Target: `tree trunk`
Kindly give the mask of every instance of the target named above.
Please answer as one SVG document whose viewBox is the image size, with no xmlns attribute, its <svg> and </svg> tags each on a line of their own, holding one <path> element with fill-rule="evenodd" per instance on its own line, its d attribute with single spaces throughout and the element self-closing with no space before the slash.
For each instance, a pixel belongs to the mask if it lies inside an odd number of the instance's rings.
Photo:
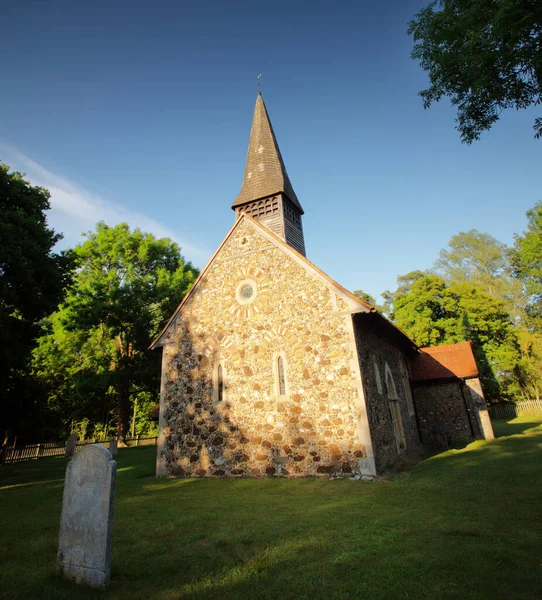
<svg viewBox="0 0 542 600">
<path fill-rule="evenodd" d="M 136 414 L 137 413 L 137 397 L 134 403 L 131 430 L 131 438 L 135 437 Z"/>
<path fill-rule="evenodd" d="M 129 381 L 122 381 L 119 386 L 117 391 L 118 393 L 118 438 L 121 446 L 126 444 L 126 439 L 129 433 L 130 415 L 130 410 Z"/>
</svg>

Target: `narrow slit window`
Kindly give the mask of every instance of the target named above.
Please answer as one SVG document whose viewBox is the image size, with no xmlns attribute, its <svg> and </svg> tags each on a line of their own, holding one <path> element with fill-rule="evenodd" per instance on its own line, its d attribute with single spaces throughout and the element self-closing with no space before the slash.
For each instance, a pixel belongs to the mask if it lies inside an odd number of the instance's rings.
<svg viewBox="0 0 542 600">
<path fill-rule="evenodd" d="M 217 378 L 217 401 L 222 403 L 223 399 L 223 387 L 224 389 L 223 380 L 223 369 L 222 365 L 218 365 Z"/>
<path fill-rule="evenodd" d="M 278 382 L 279 386 L 279 395 L 286 395 L 285 376 L 284 364 L 284 360 L 282 356 L 278 356 L 277 361 Z"/>
</svg>

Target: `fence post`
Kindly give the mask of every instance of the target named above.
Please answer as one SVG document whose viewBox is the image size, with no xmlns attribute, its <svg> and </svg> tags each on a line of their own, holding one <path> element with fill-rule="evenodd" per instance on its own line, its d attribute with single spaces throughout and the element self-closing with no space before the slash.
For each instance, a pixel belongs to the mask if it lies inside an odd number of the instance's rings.
<svg viewBox="0 0 542 600">
<path fill-rule="evenodd" d="M 138 433 L 136 440 L 136 446 L 140 445 L 139 444 L 139 440 L 140 436 Z"/>
<path fill-rule="evenodd" d="M 41 444 L 38 444 L 37 446 L 35 458 L 38 458 L 40 450 Z"/>
</svg>

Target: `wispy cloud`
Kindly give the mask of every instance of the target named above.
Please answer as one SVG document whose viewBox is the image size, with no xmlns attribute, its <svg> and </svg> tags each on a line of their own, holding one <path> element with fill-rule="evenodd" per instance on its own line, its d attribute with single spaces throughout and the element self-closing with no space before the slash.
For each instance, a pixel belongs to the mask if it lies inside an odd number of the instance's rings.
<svg viewBox="0 0 542 600">
<path fill-rule="evenodd" d="M 110 227 L 126 221 L 132 229 L 137 227 L 160 238 L 167 237 L 178 243 L 181 247 L 184 256 L 199 266 L 210 256 L 210 252 L 181 238 L 173 231 L 154 219 L 119 204 L 115 204 L 92 192 L 45 168 L 30 158 L 7 145 L 0 143 L 0 159 L 14 170 L 25 172 L 32 184 L 46 187 L 51 195 L 51 209 L 48 215 L 48 222 L 55 230 L 64 234 L 64 238 L 61 243 L 63 247 L 72 246 L 82 241 L 81 233 L 95 229 L 96 222 L 104 220 Z"/>
</svg>

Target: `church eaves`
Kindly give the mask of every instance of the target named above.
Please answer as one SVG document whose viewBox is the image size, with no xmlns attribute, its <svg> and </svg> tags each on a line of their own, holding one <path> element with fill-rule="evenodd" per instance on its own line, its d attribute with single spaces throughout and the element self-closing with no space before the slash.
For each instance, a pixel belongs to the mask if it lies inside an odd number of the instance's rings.
<svg viewBox="0 0 542 600">
<path fill-rule="evenodd" d="M 291 185 L 278 145 L 262 96 L 258 92 L 254 114 L 248 149 L 244 179 L 241 191 L 232 206 L 234 209 L 246 203 L 280 193 L 284 194 L 303 214 L 303 210 Z"/>
</svg>

